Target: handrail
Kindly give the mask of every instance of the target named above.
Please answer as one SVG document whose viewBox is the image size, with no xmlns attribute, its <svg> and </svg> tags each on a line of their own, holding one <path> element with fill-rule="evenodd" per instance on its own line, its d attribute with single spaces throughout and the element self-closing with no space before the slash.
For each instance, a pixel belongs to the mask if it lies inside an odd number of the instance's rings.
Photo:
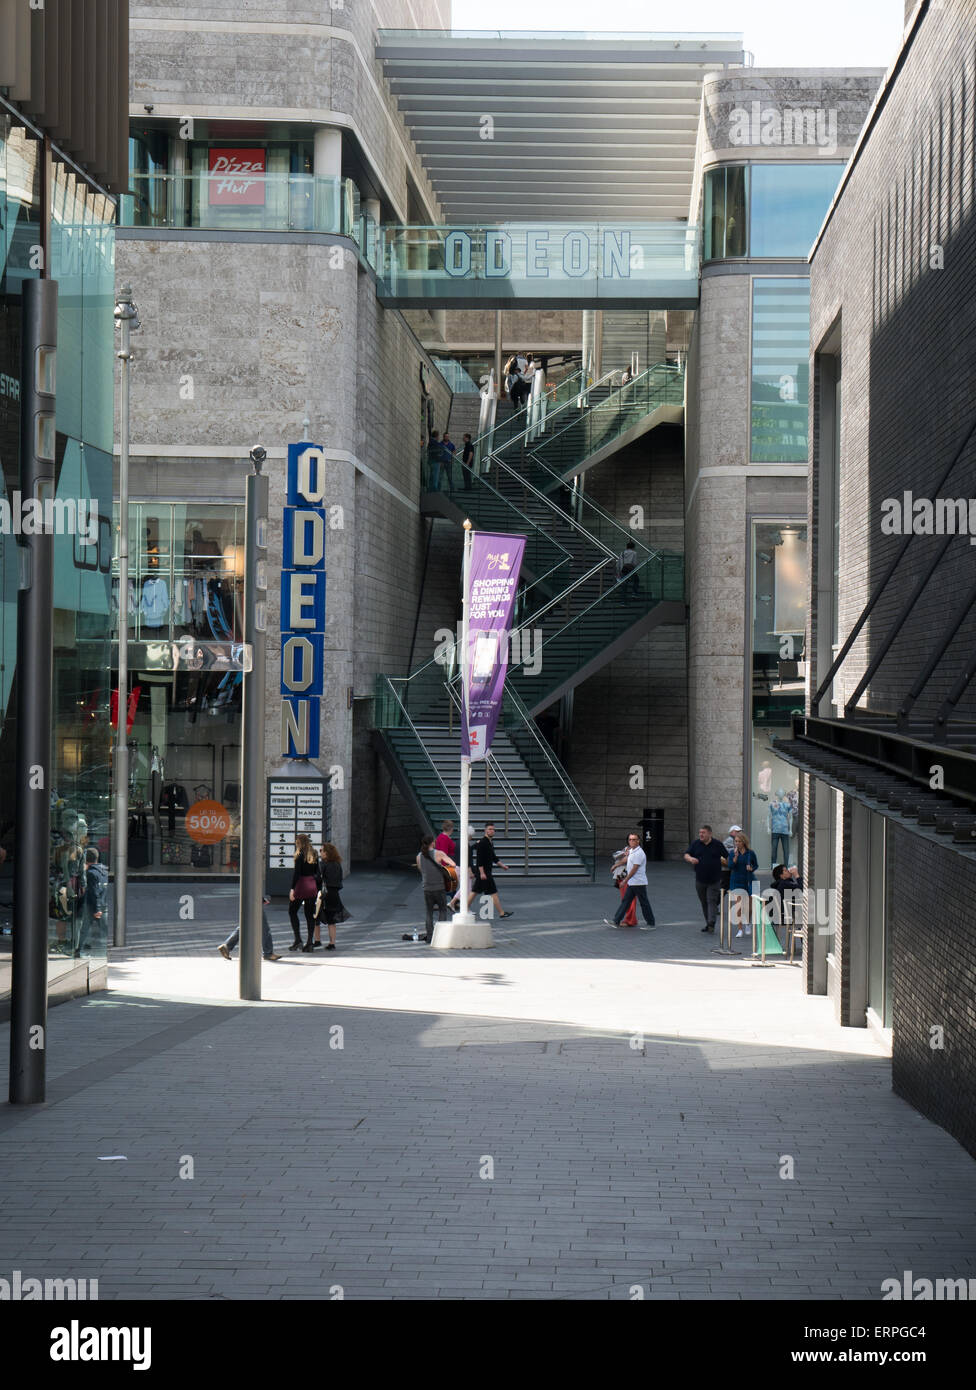
<svg viewBox="0 0 976 1390">
<path fill-rule="evenodd" d="M 682 376 L 680 368 L 676 368 L 667 363 L 658 363 L 633 378 L 625 384 L 615 388 L 616 396 L 607 398 L 591 409 L 596 410 L 602 405 L 611 404 L 625 405 L 629 403 L 623 400 L 624 395 L 656 373 L 672 373 L 676 376 Z M 576 421 L 572 421 L 547 438 L 546 443 L 552 443 L 568 430 L 572 428 Z M 635 399 L 632 404 L 641 404 Z M 615 371 L 606 375 L 616 375 Z M 600 382 L 595 384 L 602 384 L 605 377 Z"/>
<path fill-rule="evenodd" d="M 668 557 L 661 551 L 648 556 L 638 565 L 629 570 L 626 575 L 619 578 L 613 587 L 600 595 L 585 608 L 568 620 L 565 624 L 543 641 L 541 648 L 544 652 L 545 646 L 549 644 L 586 616 L 601 603 L 617 588 L 642 572 L 647 566 L 656 561 L 662 561 L 662 585 L 663 583 L 663 564 Z M 511 669 L 518 671 L 520 663 Z M 682 558 L 677 552 L 674 558 Z"/>
<path fill-rule="evenodd" d="M 527 593 L 539 583 L 560 568 L 566 560 L 572 560 L 573 554 L 547 531 L 522 512 L 517 505 L 494 487 L 483 474 L 475 473 L 473 475 L 478 485 L 484 487 L 500 502 L 507 508 L 517 513 L 522 522 L 533 531 L 538 532 L 543 539 L 562 553 L 563 558 L 528 585 L 523 592 Z"/>
<path fill-rule="evenodd" d="M 553 756 L 552 751 L 540 734 L 533 718 L 513 687 L 506 683 L 505 696 L 511 700 L 523 723 L 534 738 L 582 817 L 587 829 L 591 830 L 595 827 L 571 783 L 567 779 L 559 763 Z"/>
<path fill-rule="evenodd" d="M 526 811 L 522 802 L 497 760 L 489 749 L 485 760 L 505 792 L 506 799 L 511 801 L 527 835 L 536 836 L 536 831 L 533 822 Z M 459 713 L 463 710 L 460 692 L 454 689 L 449 681 L 444 681 L 449 698 Z"/>
<path fill-rule="evenodd" d="M 527 730 L 534 739 L 559 780 L 582 817 L 587 829 L 593 830 L 593 824 L 575 789 L 567 779 L 559 763 L 554 757 L 550 748 L 540 734 L 534 720 L 515 689 L 506 681 L 504 689 L 504 699 L 510 699 Z M 456 707 L 460 707 L 460 696 L 454 687 L 461 682 L 460 672 L 444 683 L 449 696 Z"/>
<path fill-rule="evenodd" d="M 615 557 L 616 552 L 612 551 L 601 539 L 559 508 L 547 495 L 539 490 L 511 465 L 497 454 L 492 454 L 489 459 L 489 463 L 502 468 L 515 479 L 516 483 L 524 489 L 529 491 L 551 509 L 559 513 L 560 517 L 577 530 L 588 540 L 604 551 L 606 557 Z M 615 527 L 620 530 L 619 523 L 614 522 Z"/>
<path fill-rule="evenodd" d="M 382 674 L 381 679 L 385 681 L 402 713 L 407 725 L 420 745 L 422 750 L 430 765 L 439 784 L 456 815 L 460 816 L 459 808 L 445 784 L 405 706 L 398 693 L 394 688 L 392 679 L 388 676 Z"/>
<path fill-rule="evenodd" d="M 547 408 L 545 419 L 546 423 L 568 408 L 580 409 L 580 401 L 591 391 L 605 384 L 615 373 L 611 371 L 603 374 L 600 378 L 582 384 L 580 390 L 571 392 L 569 398 L 552 408 Z M 585 378 L 588 374 L 588 368 L 584 367 L 561 380 L 556 387 L 557 392 L 578 378 Z M 507 448 L 523 439 L 531 432 L 533 427 L 527 424 L 526 428 L 513 435 L 499 447 Z M 490 429 L 473 441 L 476 448 L 499 428 L 495 423 Z M 489 443 L 486 457 L 496 452 Z"/>
</svg>

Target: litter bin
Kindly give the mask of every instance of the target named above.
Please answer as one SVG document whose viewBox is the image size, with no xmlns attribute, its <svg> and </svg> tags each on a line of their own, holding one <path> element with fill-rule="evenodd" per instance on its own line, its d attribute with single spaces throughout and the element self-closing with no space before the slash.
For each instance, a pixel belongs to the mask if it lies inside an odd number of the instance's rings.
<svg viewBox="0 0 976 1390">
<path fill-rule="evenodd" d="M 647 859 L 653 861 L 662 861 L 664 856 L 664 808 L 645 808 L 640 822 L 642 834 L 642 845 Z"/>
</svg>

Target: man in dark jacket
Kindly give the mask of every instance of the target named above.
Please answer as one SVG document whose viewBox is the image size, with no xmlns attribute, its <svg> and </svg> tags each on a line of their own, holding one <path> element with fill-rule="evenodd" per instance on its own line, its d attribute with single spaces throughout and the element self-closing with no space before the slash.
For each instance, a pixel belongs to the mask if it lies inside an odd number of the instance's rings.
<svg viewBox="0 0 976 1390">
<path fill-rule="evenodd" d="M 78 944 L 74 954 L 76 958 L 88 953 L 89 940 L 96 923 L 98 924 L 98 934 L 102 935 L 102 924 L 107 924 L 108 871 L 99 861 L 99 851 L 93 847 L 85 851 L 85 880 L 82 918 Z"/>
<path fill-rule="evenodd" d="M 703 824 L 700 828 L 698 838 L 692 842 L 683 857 L 685 861 L 694 866 L 695 872 L 696 889 L 702 909 L 705 921 L 702 932 L 714 932 L 720 901 L 720 884 L 723 870 L 728 863 L 724 845 L 713 836 L 711 826 Z"/>
</svg>

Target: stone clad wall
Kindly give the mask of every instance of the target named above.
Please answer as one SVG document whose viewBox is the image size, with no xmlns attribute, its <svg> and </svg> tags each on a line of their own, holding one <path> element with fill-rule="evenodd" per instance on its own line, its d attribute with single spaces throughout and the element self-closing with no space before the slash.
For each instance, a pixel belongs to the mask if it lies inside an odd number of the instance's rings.
<svg viewBox="0 0 976 1390">
<path fill-rule="evenodd" d="M 243 13 L 240 0 L 200 0 L 191 4 L 162 0 L 133 0 L 131 7 L 131 100 L 138 106 L 152 102 L 155 116 L 252 112 L 265 118 L 345 126 L 357 134 L 386 185 L 398 216 L 407 216 L 407 169 L 436 212 L 437 201 L 374 58 L 374 12 L 363 0 L 347 0 L 332 8 L 327 0 L 272 0 Z M 417 10 L 401 4 L 384 5 L 390 28 L 412 27 Z M 419 9 L 435 28 L 443 7 L 428 2 Z"/>
<path fill-rule="evenodd" d="M 286 446 L 302 438 L 305 409 L 309 410 L 311 440 L 327 450 L 328 503 L 342 508 L 342 526 L 327 532 L 326 692 L 322 704 L 320 765 L 342 767 L 344 786 L 333 793 L 333 835 L 344 857 L 374 857 L 377 820 L 377 779 L 382 778 L 366 736 L 353 745 L 353 725 L 368 730 L 375 672 L 406 674 L 423 568 L 425 532 L 419 513 L 421 362 L 426 360 L 436 422 L 442 427 L 449 410 L 450 392 L 399 315 L 376 304 L 373 281 L 348 245 L 144 239 L 120 234 L 117 251 L 117 280 L 132 283 L 144 330 L 134 338 L 130 436 L 138 454 L 133 477 L 144 495 L 199 495 L 243 502 L 247 450 L 258 441 L 270 451 L 265 470 L 270 478 L 267 767 L 280 762 L 280 592 L 275 576 L 281 565 Z M 192 375 L 193 400 L 180 399 L 181 384 Z M 153 445 L 181 453 L 176 459 L 151 455 Z"/>
</svg>

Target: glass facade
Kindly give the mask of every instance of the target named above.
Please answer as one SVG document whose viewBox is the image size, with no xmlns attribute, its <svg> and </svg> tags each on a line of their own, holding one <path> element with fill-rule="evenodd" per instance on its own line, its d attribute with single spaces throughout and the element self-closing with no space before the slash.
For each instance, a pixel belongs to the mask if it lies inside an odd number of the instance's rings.
<svg viewBox="0 0 976 1390">
<path fill-rule="evenodd" d="M 95 849 L 106 866 L 110 851 L 111 669 L 112 458 L 114 341 L 114 204 L 62 165 L 54 163 L 51 197 L 51 275 L 58 283 L 58 327 L 55 470 L 57 502 L 62 504 L 63 528 L 54 538 L 54 660 L 51 798 L 50 943 L 55 954 L 93 957 L 105 954 L 108 918 L 94 918 L 86 852 Z M 39 275 L 39 172 L 37 143 L 8 118 L 0 118 L 0 449 L 2 495 L 8 515 L 20 477 L 21 306 L 23 282 Z M 6 529 L 0 536 L 0 827 L 0 912 L 10 912 L 12 866 L 17 853 L 14 777 L 18 720 L 17 641 L 18 545 Z"/>
<path fill-rule="evenodd" d="M 807 257 L 835 193 L 844 167 L 843 163 L 791 164 L 753 164 L 750 179 L 750 257 Z"/>
<path fill-rule="evenodd" d="M 229 127 L 224 123 L 198 121 L 198 139 L 180 134 L 187 122 L 132 126 L 129 142 L 130 192 L 119 201 L 119 224 L 125 226 L 169 229 L 192 228 L 232 231 L 306 231 L 347 235 L 358 244 L 360 256 L 375 269 L 378 265 L 380 238 L 376 222 L 362 211 L 359 188 L 351 178 L 314 176 L 314 143 L 307 125 L 296 127 L 286 134 L 262 134 L 258 123 Z"/>
<path fill-rule="evenodd" d="M 748 238 L 748 185 L 749 167 L 745 165 L 716 167 L 706 173 L 704 191 L 704 260 L 747 256 Z"/>
<path fill-rule="evenodd" d="M 144 500 L 130 502 L 130 575 L 126 605 L 131 679 L 127 713 L 129 727 L 129 866 L 131 875 L 235 872 L 239 869 L 242 681 L 240 673 L 222 670 L 164 672 L 146 668 L 146 643 L 200 639 L 209 643 L 242 641 L 244 546 L 244 506 L 231 504 L 189 504 Z M 194 834 L 199 816 L 207 816 L 208 833 L 202 840 Z M 112 602 L 117 624 L 118 583 L 113 579 Z"/>
<path fill-rule="evenodd" d="M 788 732 L 792 713 L 804 711 L 804 684 L 798 668 L 804 656 L 804 636 L 808 601 L 807 578 L 807 527 L 801 520 L 755 521 L 752 528 L 751 717 L 751 757 L 748 771 L 751 841 L 763 868 L 778 863 L 796 864 L 800 846 L 799 774 L 772 751 L 771 740 Z"/>
<path fill-rule="evenodd" d="M 809 351 L 809 281 L 804 277 L 779 278 L 759 277 L 753 279 L 751 345 L 751 433 L 750 458 L 752 462 L 779 462 L 806 463 L 808 451 Z"/>
<path fill-rule="evenodd" d="M 834 195 L 845 164 L 841 162 L 807 164 L 765 163 L 720 166 L 706 171 L 704 185 L 704 259 L 782 257 L 806 259 Z"/>
<path fill-rule="evenodd" d="M 699 229 L 684 222 L 610 224 L 553 222 L 536 226 L 512 222 L 491 226 L 396 225 L 383 228 L 381 297 L 409 305 L 415 301 L 462 307 L 481 301 L 492 306 L 510 300 L 513 306 L 561 301 L 572 307 L 597 302 L 625 304 L 650 298 L 663 306 L 692 309 L 697 304 L 700 251 Z"/>
</svg>

